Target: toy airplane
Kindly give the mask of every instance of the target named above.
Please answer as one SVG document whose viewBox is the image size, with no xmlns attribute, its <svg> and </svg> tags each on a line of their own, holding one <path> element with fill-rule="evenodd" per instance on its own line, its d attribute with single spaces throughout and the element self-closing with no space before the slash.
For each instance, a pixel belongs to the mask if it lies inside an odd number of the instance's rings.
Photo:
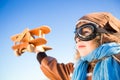
<svg viewBox="0 0 120 80">
<path fill-rule="evenodd" d="M 23 53 L 25 52 L 28 47 L 28 45 L 31 50 L 32 48 L 30 48 L 31 44 L 33 48 L 33 46 L 35 47 L 41 45 L 43 45 L 47 43 L 47 40 L 45 38 L 45 34 L 47 34 L 52 30 L 47 26 L 40 26 L 40 27 L 30 30 L 27 28 L 21 33 L 19 34 L 17 34 L 11 37 L 11 39 L 14 43 L 14 46 L 13 44 L 12 48 L 15 52 L 16 55 L 19 56 Z M 46 46 L 42 47 L 46 50 L 44 51 L 48 50 L 51 50 L 53 48 Z"/>
</svg>

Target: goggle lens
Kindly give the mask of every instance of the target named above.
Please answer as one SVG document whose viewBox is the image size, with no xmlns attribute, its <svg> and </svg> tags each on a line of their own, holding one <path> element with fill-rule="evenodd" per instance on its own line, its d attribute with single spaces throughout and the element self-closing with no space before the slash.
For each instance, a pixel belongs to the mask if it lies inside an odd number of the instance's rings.
<svg viewBox="0 0 120 80">
<path fill-rule="evenodd" d="M 76 37 L 80 38 L 80 40 L 84 41 L 88 41 L 94 39 L 96 36 L 97 32 L 97 28 L 95 27 L 98 27 L 94 24 L 91 23 L 87 24 L 80 26 L 77 30 L 76 28 L 76 32 L 74 33 L 76 33 Z"/>
<path fill-rule="evenodd" d="M 93 28 L 89 26 L 84 26 L 86 27 L 81 28 L 78 32 L 80 35 L 85 37 L 91 35 L 93 32 Z"/>
</svg>

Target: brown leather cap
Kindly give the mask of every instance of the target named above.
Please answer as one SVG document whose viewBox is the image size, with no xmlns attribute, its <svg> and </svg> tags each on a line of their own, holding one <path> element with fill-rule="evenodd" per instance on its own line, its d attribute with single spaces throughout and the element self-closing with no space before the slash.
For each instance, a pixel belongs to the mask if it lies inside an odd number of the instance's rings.
<svg viewBox="0 0 120 80">
<path fill-rule="evenodd" d="M 88 23 L 90 21 L 95 23 L 101 27 L 102 28 L 108 31 L 110 34 L 106 34 L 108 35 L 104 34 L 104 37 L 106 38 L 103 38 L 105 41 L 106 42 L 114 41 L 117 42 L 115 41 L 120 42 L 120 37 L 118 40 L 116 37 L 116 36 L 120 36 L 120 35 L 112 35 L 115 33 L 120 33 L 120 20 L 115 17 L 110 13 L 106 12 L 94 12 L 96 13 L 91 13 L 84 16 L 79 19 L 76 25 L 76 28 L 83 24 Z M 86 19 L 86 23 L 85 21 Z M 117 40 L 115 40 L 116 38 Z"/>
<path fill-rule="evenodd" d="M 86 20 L 91 21 L 97 24 L 101 27 L 107 30 L 111 30 L 115 32 L 120 32 L 120 20 L 119 20 L 110 13 L 106 12 L 94 12 L 96 13 L 91 13 L 84 16 L 79 19 L 80 20 Z M 77 26 L 79 24 L 78 22 Z"/>
</svg>

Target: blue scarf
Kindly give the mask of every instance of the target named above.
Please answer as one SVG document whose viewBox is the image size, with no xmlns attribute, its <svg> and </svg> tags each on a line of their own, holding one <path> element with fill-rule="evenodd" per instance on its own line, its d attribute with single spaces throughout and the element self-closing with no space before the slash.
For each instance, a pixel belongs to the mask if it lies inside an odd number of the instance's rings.
<svg viewBox="0 0 120 80">
<path fill-rule="evenodd" d="M 104 44 L 99 47 L 92 52 L 86 56 L 85 57 L 81 57 L 77 64 L 73 73 L 72 80 L 86 80 L 87 78 L 87 72 L 88 62 L 90 62 L 96 59 L 100 59 L 104 57 L 109 57 L 96 63 L 95 67 L 94 67 L 92 76 L 92 80 L 120 80 L 120 64 L 112 57 L 110 57 L 114 54 L 116 54 L 120 53 L 120 44 L 114 43 L 107 43 L 105 44 Z"/>
</svg>

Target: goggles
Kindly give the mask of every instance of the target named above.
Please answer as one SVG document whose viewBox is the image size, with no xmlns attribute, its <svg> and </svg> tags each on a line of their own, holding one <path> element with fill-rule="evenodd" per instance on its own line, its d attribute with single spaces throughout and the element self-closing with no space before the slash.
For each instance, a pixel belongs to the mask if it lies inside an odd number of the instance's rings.
<svg viewBox="0 0 120 80">
<path fill-rule="evenodd" d="M 93 39 L 97 36 L 101 34 L 99 33 L 106 33 L 107 31 L 101 28 L 98 28 L 100 27 L 96 24 L 90 23 L 86 24 L 85 24 L 81 26 L 75 30 L 75 38 L 78 38 L 83 41 L 88 41 Z"/>
</svg>

